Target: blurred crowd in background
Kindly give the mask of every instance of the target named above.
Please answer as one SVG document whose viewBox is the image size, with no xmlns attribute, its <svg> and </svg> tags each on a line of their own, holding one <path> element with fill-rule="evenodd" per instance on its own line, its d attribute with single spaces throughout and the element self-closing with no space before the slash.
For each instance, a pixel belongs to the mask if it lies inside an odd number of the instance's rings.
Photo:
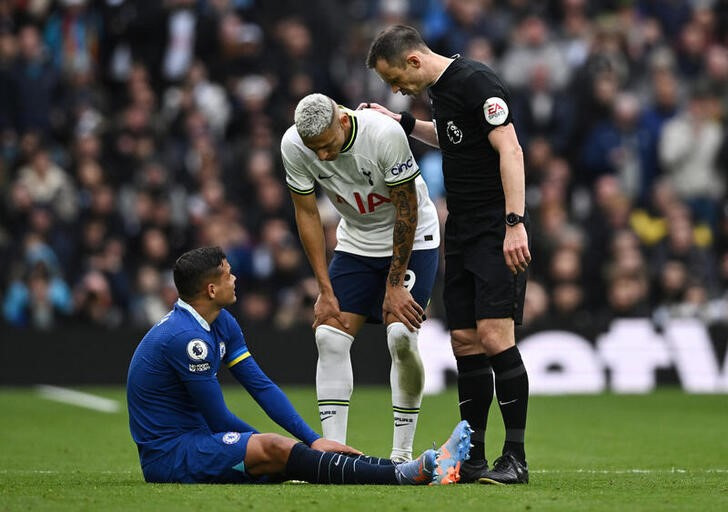
<svg viewBox="0 0 728 512">
<path fill-rule="evenodd" d="M 203 245 L 222 245 L 238 278 L 238 303 L 230 309 L 243 322 L 265 322 L 281 328 L 310 324 L 317 288 L 299 243 L 278 146 L 299 98 L 319 91 L 352 108 L 364 101 L 377 101 L 396 111 L 408 109 L 423 120 L 431 117 L 427 98 L 396 97 L 364 63 L 369 44 L 377 31 L 394 22 L 416 26 L 434 51 L 448 56 L 458 53 L 490 64 L 511 87 L 511 109 L 525 157 L 533 259 L 525 309 L 525 329 L 561 328 L 588 335 L 606 328 L 614 317 L 652 317 L 657 327 L 675 317 L 698 317 L 709 323 L 728 319 L 728 0 L 355 0 L 344 2 L 333 0 L 0 0 L 0 301 L 4 325 L 40 329 L 77 325 L 148 327 L 167 312 L 177 297 L 169 268 L 184 250 Z M 446 215 L 439 152 L 412 140 L 412 147 L 443 220 Z M 335 244 L 336 212 L 320 199 L 330 248 Z M 440 282 L 428 314 L 442 318 Z"/>
</svg>

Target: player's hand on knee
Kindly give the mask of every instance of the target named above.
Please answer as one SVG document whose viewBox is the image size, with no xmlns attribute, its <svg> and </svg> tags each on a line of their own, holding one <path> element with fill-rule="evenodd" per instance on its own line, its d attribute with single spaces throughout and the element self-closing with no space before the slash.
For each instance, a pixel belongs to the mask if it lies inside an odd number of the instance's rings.
<svg viewBox="0 0 728 512">
<path fill-rule="evenodd" d="M 314 330 L 319 326 L 331 319 L 337 320 L 345 330 L 348 330 L 350 326 L 348 321 L 341 312 L 337 298 L 332 294 L 319 294 L 319 295 L 314 306 L 314 322 L 312 326 Z"/>
<path fill-rule="evenodd" d="M 424 315 L 424 310 L 414 299 L 409 291 L 404 286 L 387 286 L 383 303 L 383 320 L 388 321 L 387 315 L 393 315 L 397 320 L 401 322 L 412 332 L 420 328 Z"/>
<path fill-rule="evenodd" d="M 362 452 L 354 448 L 336 441 L 320 438 L 311 444 L 311 448 L 319 451 L 341 453 L 349 455 L 362 455 Z"/>
</svg>

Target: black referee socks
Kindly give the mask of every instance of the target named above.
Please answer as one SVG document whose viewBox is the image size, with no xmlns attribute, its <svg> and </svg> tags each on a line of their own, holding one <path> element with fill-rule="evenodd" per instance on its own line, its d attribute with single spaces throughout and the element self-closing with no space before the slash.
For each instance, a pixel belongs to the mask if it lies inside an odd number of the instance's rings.
<svg viewBox="0 0 728 512">
<path fill-rule="evenodd" d="M 519 458 L 525 460 L 524 444 L 529 388 L 527 373 L 517 346 L 514 346 L 490 358 L 495 376 L 495 388 L 505 427 L 506 435 L 503 453 L 511 452 Z"/>
<path fill-rule="evenodd" d="M 458 370 L 458 388 L 459 404 L 461 419 L 467 420 L 474 431 L 471 436 L 470 461 L 476 461 L 485 459 L 485 431 L 487 423 L 488 411 L 490 407 L 494 393 L 493 372 L 488 357 L 484 354 L 463 356 L 455 356 Z"/>
</svg>

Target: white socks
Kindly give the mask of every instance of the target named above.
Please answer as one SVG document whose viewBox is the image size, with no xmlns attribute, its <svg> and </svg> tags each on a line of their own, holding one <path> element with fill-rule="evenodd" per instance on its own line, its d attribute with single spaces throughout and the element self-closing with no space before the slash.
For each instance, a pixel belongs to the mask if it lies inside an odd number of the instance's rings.
<svg viewBox="0 0 728 512">
<path fill-rule="evenodd" d="M 390 458 L 396 461 L 411 460 L 414 439 L 424 386 L 424 371 L 417 347 L 417 332 L 411 332 L 400 322 L 394 322 L 387 327 L 387 342 L 392 360 L 390 379 L 392 398 L 394 431 L 393 436 L 393 446 Z M 348 334 L 331 326 L 321 325 L 314 331 L 319 354 L 316 375 L 317 397 L 323 437 L 346 444 L 349 403 L 353 388 L 353 376 L 350 355 L 350 349 L 354 338 Z"/>
<path fill-rule="evenodd" d="M 350 348 L 354 338 L 345 332 L 327 325 L 320 325 L 315 332 L 315 337 L 319 355 L 317 364 L 316 379 L 317 397 L 323 437 L 327 439 L 333 440 L 346 444 L 349 403 L 353 388 L 353 376 L 350 357 Z"/>
<path fill-rule="evenodd" d="M 387 327 L 387 341 L 392 360 L 390 379 L 394 420 L 393 447 L 390 458 L 395 461 L 412 460 L 413 443 L 422 397 L 424 385 L 424 368 L 418 351 L 417 340 L 418 332 L 410 332 L 402 322 L 394 322 Z"/>
</svg>

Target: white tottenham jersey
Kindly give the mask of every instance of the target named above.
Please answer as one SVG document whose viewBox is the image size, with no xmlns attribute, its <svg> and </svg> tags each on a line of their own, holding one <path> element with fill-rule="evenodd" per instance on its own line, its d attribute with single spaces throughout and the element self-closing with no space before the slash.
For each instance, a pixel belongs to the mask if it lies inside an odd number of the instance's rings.
<svg viewBox="0 0 728 512">
<path fill-rule="evenodd" d="M 295 193 L 306 195 L 313 193 L 317 181 L 342 217 L 337 228 L 337 250 L 359 255 L 378 257 L 392 255 L 395 210 L 390 201 L 389 188 L 413 180 L 416 185 L 418 204 L 418 221 L 413 250 L 436 248 L 440 244 L 438 219 L 436 209 L 429 197 L 427 188 L 412 154 L 406 136 L 398 123 L 387 116 L 370 110 L 352 111 L 342 109 L 351 116 L 352 134 L 335 161 L 320 161 L 314 152 L 306 147 L 294 126 L 290 127 L 282 138 L 281 149 L 288 187 Z"/>
</svg>

